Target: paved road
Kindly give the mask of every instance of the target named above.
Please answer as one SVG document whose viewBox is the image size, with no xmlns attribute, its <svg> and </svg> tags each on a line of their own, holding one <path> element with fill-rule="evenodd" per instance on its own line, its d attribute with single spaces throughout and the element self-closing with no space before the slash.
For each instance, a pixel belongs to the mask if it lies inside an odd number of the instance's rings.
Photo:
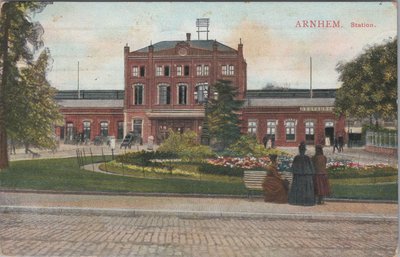
<svg viewBox="0 0 400 257">
<path fill-rule="evenodd" d="M 370 222 L 362 221 L 307 220 L 252 218 L 200 218 L 172 216 L 143 215 L 133 216 L 117 216 L 74 214 L 59 215 L 11 212 L 1 214 L 0 219 L 0 244 L 1 254 L 7 256 L 147 256 L 211 256 L 221 257 L 228 256 L 271 256 L 278 257 L 305 256 L 309 257 L 318 256 L 352 256 L 394 256 L 396 244 L 397 223 L 392 221 L 376 221 Z"/>
</svg>

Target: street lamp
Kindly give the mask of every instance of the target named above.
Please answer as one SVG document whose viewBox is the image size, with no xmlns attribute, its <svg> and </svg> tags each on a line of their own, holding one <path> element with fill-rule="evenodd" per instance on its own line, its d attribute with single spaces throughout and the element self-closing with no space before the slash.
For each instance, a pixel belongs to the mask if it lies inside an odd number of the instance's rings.
<svg viewBox="0 0 400 257">
<path fill-rule="evenodd" d="M 208 114 L 208 96 L 209 96 L 207 88 L 205 88 L 203 94 L 207 97 L 202 97 L 202 100 L 199 102 L 203 104 L 204 108 L 205 116 L 202 128 L 201 135 L 201 144 L 204 145 L 210 145 L 210 137 L 209 128 L 207 120 Z M 213 99 L 216 100 L 218 99 L 218 92 L 213 92 Z M 205 91 L 205 95 L 204 93 Z"/>
</svg>

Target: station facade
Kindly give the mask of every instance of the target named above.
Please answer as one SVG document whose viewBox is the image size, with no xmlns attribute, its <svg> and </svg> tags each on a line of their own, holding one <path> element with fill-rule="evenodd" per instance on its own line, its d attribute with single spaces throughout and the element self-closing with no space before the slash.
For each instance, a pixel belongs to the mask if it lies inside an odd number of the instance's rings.
<svg viewBox="0 0 400 257">
<path fill-rule="evenodd" d="M 74 92 L 59 92 L 57 100 L 65 119 L 65 125 L 56 130 L 61 139 L 70 139 L 71 135 L 79 133 L 92 140 L 97 136 L 114 136 L 121 140 L 129 131 L 140 135 L 145 144 L 151 135 L 157 144 L 161 143 L 168 135 L 168 129 L 183 132 L 190 129 L 200 135 L 204 118 L 204 106 L 212 86 L 220 79 L 229 80 L 239 89 L 237 98 L 245 102 L 240 114 L 242 122 L 241 129 L 242 133 L 254 134 L 260 142 L 272 138 L 276 146 L 297 146 L 302 140 L 310 144 L 331 144 L 335 135 L 344 134 L 345 121 L 343 117 L 337 117 L 333 112 L 335 89 L 322 90 L 318 89 L 313 91 L 290 89 L 258 90 L 247 90 L 247 65 L 243 55 L 243 45 L 240 41 L 236 49 L 225 45 L 215 40 L 191 40 L 191 35 L 187 32 L 185 41 L 163 41 L 147 47 L 131 51 L 129 46 L 124 46 L 124 73 L 125 83 L 123 91 L 88 91 L 77 99 Z M 67 99 L 72 94 L 74 99 Z"/>
</svg>

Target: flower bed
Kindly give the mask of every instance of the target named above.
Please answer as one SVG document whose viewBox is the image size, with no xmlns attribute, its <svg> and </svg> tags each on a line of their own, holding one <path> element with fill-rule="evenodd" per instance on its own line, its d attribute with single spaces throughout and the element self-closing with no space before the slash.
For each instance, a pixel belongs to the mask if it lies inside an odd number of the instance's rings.
<svg viewBox="0 0 400 257">
<path fill-rule="evenodd" d="M 353 178 L 374 177 L 381 177 L 397 175 L 397 169 L 388 165 L 383 164 L 369 165 L 364 165 L 350 161 L 332 161 L 327 164 L 327 168 L 328 172 L 330 178 L 338 178 L 336 179 L 345 178 Z"/>
<path fill-rule="evenodd" d="M 234 168 L 239 168 L 244 170 L 259 169 L 265 169 L 266 166 L 270 165 L 270 159 L 267 157 L 256 158 L 254 157 L 219 157 L 215 159 L 208 159 L 208 163 L 216 166 L 220 166 Z M 289 171 L 293 158 L 293 157 L 286 155 L 278 156 L 278 170 L 283 171 Z"/>
</svg>

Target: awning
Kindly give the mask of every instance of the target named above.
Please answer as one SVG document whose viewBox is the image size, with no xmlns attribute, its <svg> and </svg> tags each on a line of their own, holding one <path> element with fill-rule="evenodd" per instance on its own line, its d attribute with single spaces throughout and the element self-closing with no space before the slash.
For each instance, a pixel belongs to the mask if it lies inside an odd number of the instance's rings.
<svg viewBox="0 0 400 257">
<path fill-rule="evenodd" d="M 205 117 L 204 112 L 203 110 L 196 110 L 192 111 L 186 110 L 185 111 L 179 110 L 164 110 L 162 111 L 154 111 L 147 113 L 147 115 L 150 119 L 161 118 L 203 118 Z"/>
<path fill-rule="evenodd" d="M 346 133 L 354 133 L 361 134 L 362 132 L 362 127 L 351 127 L 349 128 L 345 128 Z"/>
</svg>

